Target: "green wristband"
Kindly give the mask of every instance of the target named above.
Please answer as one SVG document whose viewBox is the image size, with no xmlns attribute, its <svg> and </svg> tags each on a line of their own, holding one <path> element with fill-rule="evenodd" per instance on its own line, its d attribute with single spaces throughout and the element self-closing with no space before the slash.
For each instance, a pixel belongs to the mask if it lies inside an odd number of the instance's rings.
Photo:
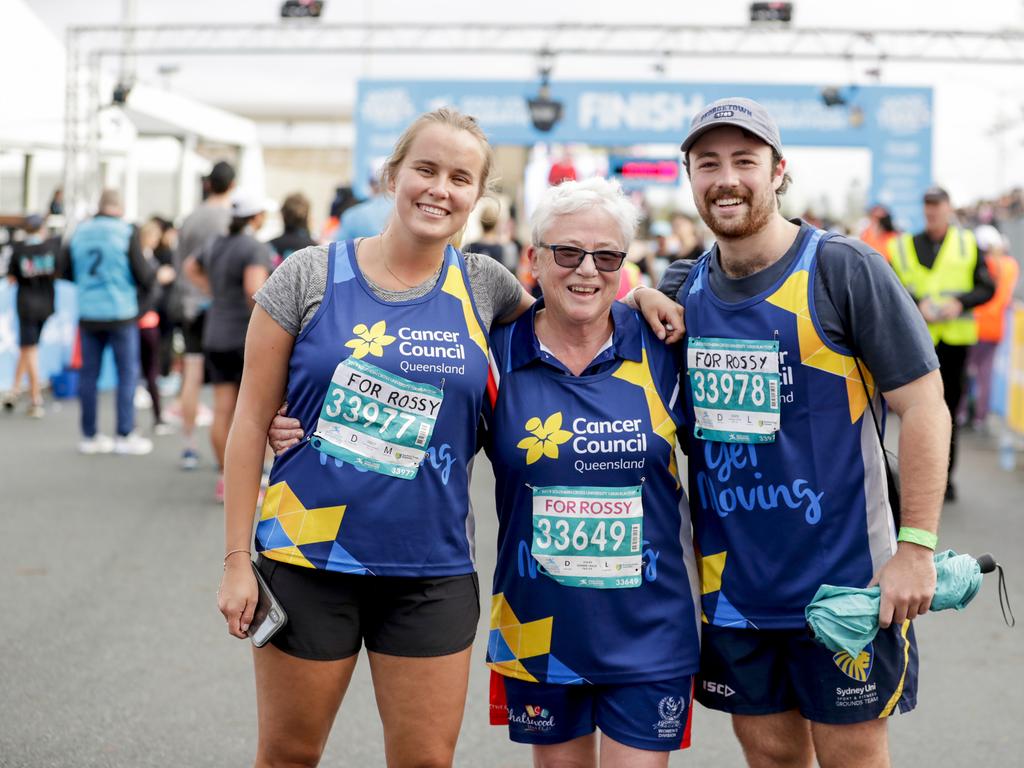
<svg viewBox="0 0 1024 768">
<path fill-rule="evenodd" d="M 938 538 L 936 534 L 921 529 L 910 527 L 901 527 L 897 539 L 898 542 L 907 542 L 919 545 L 933 551 L 935 550 L 938 542 Z"/>
</svg>

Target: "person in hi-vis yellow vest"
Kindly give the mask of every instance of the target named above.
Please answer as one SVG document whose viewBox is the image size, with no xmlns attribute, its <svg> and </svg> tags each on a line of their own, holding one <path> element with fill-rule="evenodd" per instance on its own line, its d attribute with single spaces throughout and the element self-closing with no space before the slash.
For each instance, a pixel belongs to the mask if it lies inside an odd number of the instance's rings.
<svg viewBox="0 0 1024 768">
<path fill-rule="evenodd" d="M 931 187 L 924 194 L 925 230 L 915 235 L 904 234 L 892 241 L 889 246 L 891 263 L 900 280 L 914 298 L 929 328 L 939 359 L 946 404 L 954 415 L 946 495 L 947 501 L 956 499 L 952 475 L 956 457 L 957 428 L 955 416 L 962 392 L 967 352 L 978 340 L 973 308 L 988 301 L 994 293 L 994 285 L 972 231 L 955 225 L 949 195 L 943 188 Z"/>
</svg>

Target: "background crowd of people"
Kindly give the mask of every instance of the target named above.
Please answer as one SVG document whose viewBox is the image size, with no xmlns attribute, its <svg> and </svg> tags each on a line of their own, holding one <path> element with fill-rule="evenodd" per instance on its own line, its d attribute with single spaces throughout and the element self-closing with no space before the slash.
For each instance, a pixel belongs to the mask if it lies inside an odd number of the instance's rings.
<svg viewBox="0 0 1024 768">
<path fill-rule="evenodd" d="M 86 414 L 95 412 L 92 393 L 100 374 L 103 348 L 112 345 L 119 382 L 117 435 L 111 440 L 93 426 L 91 416 L 83 417 L 82 452 L 145 454 L 152 450 L 151 438 L 180 433 L 182 470 L 195 469 L 201 462 L 195 427 L 210 425 L 213 460 L 220 467 L 241 371 L 241 352 L 254 292 L 289 255 L 310 245 L 378 233 L 394 204 L 374 179 L 368 199 L 360 201 L 349 187 L 339 187 L 324 225 L 314 234 L 309 200 L 299 191 L 287 196 L 279 207 L 261 197 L 238 192 L 233 165 L 219 160 L 203 179 L 202 203 L 178 225 L 157 213 L 134 225 L 123 223 L 117 190 L 105 191 L 96 219 L 122 222 L 127 271 L 102 277 L 99 291 L 108 291 L 110 282 L 134 294 L 114 316 L 89 319 L 86 306 L 71 366 L 79 369 L 79 391 Z M 63 219 L 60 189 L 56 190 L 48 213 L 27 215 L 0 254 L 0 266 L 18 289 L 19 355 L 12 387 L 2 395 L 3 409 L 42 419 L 46 411 L 44 392 L 49 384 L 39 373 L 38 347 L 44 324 L 55 311 L 55 281 L 62 277 L 78 283 L 98 275 L 87 254 L 80 254 L 77 275 L 74 243 L 83 243 L 82 233 L 65 234 L 47 225 Z M 988 431 L 994 351 L 1006 332 L 1005 314 L 1013 299 L 1019 269 L 1008 234 L 1024 217 L 1024 191 L 1018 188 L 955 209 L 947 198 L 949 225 L 974 233 L 984 300 L 973 309 L 978 336 L 963 347 L 964 386 L 952 406 L 959 426 Z M 651 210 L 639 194 L 632 196 L 644 216 L 620 276 L 620 298 L 637 285 L 656 285 L 670 263 L 698 258 L 712 241 L 698 217 L 679 210 Z M 474 213 L 474 237 L 462 250 L 489 256 L 514 272 L 528 291 L 540 295 L 520 238 L 517 208 L 500 197 L 484 197 Z M 902 233 L 885 205 L 873 204 L 858 222 L 834 222 L 804 210 L 801 219 L 836 232 L 855 235 L 890 261 Z M 134 408 L 150 409 L 151 421 L 144 429 L 135 426 Z M 200 397 L 204 384 L 213 384 L 212 409 Z M 132 338 L 128 349 L 121 348 L 121 336 Z M 223 483 L 219 480 L 214 497 L 222 499 Z M 111 245 L 108 231 L 100 244 Z M 553 186 L 565 179 L 552 177 Z"/>
</svg>

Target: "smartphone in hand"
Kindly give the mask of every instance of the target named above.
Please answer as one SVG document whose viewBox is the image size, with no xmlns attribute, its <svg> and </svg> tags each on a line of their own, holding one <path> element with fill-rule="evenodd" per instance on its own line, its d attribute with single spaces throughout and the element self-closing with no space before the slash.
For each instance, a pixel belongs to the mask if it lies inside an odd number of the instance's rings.
<svg viewBox="0 0 1024 768">
<path fill-rule="evenodd" d="M 254 561 L 252 566 L 258 587 L 258 602 L 247 633 L 255 647 L 261 647 L 267 643 L 275 633 L 281 629 L 287 622 L 287 616 L 282 606 L 273 595 L 257 567 Z"/>
</svg>

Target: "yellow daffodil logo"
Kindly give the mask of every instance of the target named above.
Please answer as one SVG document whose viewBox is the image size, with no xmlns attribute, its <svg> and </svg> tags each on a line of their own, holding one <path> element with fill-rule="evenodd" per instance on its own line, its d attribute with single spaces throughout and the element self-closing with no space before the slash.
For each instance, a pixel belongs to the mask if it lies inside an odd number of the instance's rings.
<svg viewBox="0 0 1024 768">
<path fill-rule="evenodd" d="M 516 447 L 527 450 L 526 459 L 527 465 L 534 463 L 544 456 L 554 459 L 558 459 L 559 451 L 558 446 L 565 443 L 573 437 L 573 433 L 562 429 L 562 412 L 556 412 L 548 417 L 543 423 L 539 417 L 533 417 L 528 420 L 525 426 L 526 431 L 531 434 L 520 441 Z"/>
<path fill-rule="evenodd" d="M 386 335 L 386 321 L 381 320 L 369 328 L 363 323 L 358 324 L 353 328 L 353 332 L 357 338 L 347 341 L 346 346 L 355 349 L 351 356 L 359 360 L 369 353 L 380 358 L 383 354 L 383 347 L 392 343 L 396 340 L 394 336 Z"/>
</svg>

